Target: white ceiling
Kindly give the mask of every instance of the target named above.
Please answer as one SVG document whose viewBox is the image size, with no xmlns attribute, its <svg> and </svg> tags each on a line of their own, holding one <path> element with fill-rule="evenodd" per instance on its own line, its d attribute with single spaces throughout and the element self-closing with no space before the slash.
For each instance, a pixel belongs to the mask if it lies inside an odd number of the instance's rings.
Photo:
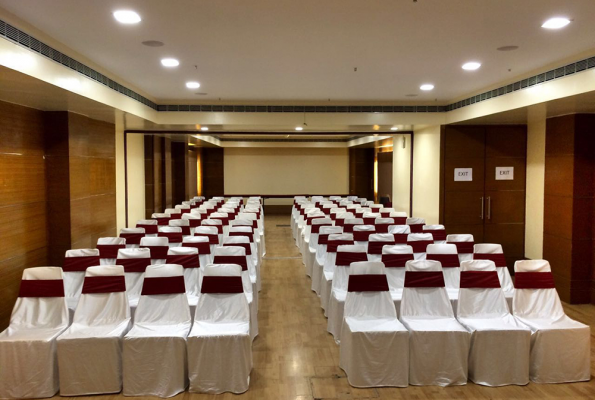
<svg viewBox="0 0 595 400">
<path fill-rule="evenodd" d="M 249 0 L 0 0 L 0 6 L 156 98 L 161 103 L 184 102 L 245 101 L 373 101 L 442 102 L 451 100 L 594 48 L 595 0 L 418 0 Z M 111 17 L 115 9 L 134 9 L 144 19 L 140 24 L 131 26 L 120 25 Z M 572 24 L 560 31 L 550 31 L 539 27 L 549 17 L 561 15 L 574 19 Z M 182 64 L 176 69 L 165 69 L 159 64 L 160 57 L 177 57 Z M 468 60 L 479 60 L 484 64 L 478 72 L 464 72 L 460 66 Z M 151 48 L 140 44 L 145 40 L 165 41 L 165 47 Z M 202 85 L 199 90 L 185 89 L 186 80 L 198 80 Z M 499 53 L 496 48 L 505 45 L 519 45 L 520 50 Z M 427 82 L 435 83 L 434 92 L 420 92 L 419 85 Z M 207 96 L 194 95 L 196 91 L 207 92 Z"/>
</svg>

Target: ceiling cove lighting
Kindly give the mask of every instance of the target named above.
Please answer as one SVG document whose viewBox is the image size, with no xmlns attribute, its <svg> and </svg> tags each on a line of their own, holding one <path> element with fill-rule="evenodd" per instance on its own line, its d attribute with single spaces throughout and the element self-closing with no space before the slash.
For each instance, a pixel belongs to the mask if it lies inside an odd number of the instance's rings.
<svg viewBox="0 0 595 400">
<path fill-rule="evenodd" d="M 119 22 L 123 24 L 136 24 L 140 22 L 141 21 L 141 17 L 136 12 L 129 10 L 118 10 L 113 13 L 114 18 Z"/>
<path fill-rule="evenodd" d="M 397 131 L 398 129 L 398 127 L 391 127 L 391 129 L 390 127 L 391 131 Z"/>
<path fill-rule="evenodd" d="M 202 131 L 207 131 L 210 129 L 206 126 L 203 126 L 199 129 Z"/>
<path fill-rule="evenodd" d="M 186 82 L 186 87 L 190 89 L 196 89 L 200 87 L 200 83 L 195 81 L 188 81 L 190 82 Z"/>
<path fill-rule="evenodd" d="M 549 19 L 542 24 L 541 27 L 547 29 L 560 29 L 566 26 L 571 22 L 568 18 L 560 17 L 555 17 Z"/>
<path fill-rule="evenodd" d="M 476 70 L 480 68 L 481 67 L 481 63 L 472 61 L 474 62 L 468 62 L 462 65 L 462 69 L 470 71 Z"/>
<path fill-rule="evenodd" d="M 434 89 L 434 85 L 432 84 L 422 84 L 420 87 L 421 90 L 426 91 L 430 91 Z"/>
<path fill-rule="evenodd" d="M 162 59 L 161 60 L 161 64 L 166 67 L 176 67 L 179 65 L 179 61 L 177 59 L 171 58 L 164 58 Z"/>
<path fill-rule="evenodd" d="M 296 129 L 294 130 L 298 131 L 302 131 L 303 129 L 303 127 L 298 127 L 300 126 L 294 128 Z"/>
</svg>

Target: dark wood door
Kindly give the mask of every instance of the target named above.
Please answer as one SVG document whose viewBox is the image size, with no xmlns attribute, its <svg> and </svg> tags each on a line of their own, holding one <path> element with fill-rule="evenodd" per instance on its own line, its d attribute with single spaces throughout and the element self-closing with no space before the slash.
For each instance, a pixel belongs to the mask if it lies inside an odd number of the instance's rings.
<svg viewBox="0 0 595 400">
<path fill-rule="evenodd" d="M 392 197 L 393 187 L 393 152 L 386 152 L 377 154 L 378 164 L 378 200 L 382 197 Z"/>
</svg>

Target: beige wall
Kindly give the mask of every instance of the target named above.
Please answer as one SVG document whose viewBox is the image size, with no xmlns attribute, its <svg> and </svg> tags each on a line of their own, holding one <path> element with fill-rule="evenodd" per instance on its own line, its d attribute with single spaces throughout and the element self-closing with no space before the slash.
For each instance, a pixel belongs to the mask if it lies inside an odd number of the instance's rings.
<svg viewBox="0 0 595 400">
<path fill-rule="evenodd" d="M 403 211 L 409 213 L 410 207 L 410 192 L 411 152 L 411 135 L 395 135 L 393 139 L 393 183 L 392 204 L 396 211 Z M 405 146 L 403 149 L 403 137 L 405 140 Z"/>
<path fill-rule="evenodd" d="M 224 148 L 224 189 L 226 194 L 346 194 L 349 188 L 348 175 L 349 162 L 348 149 L 344 148 L 326 148 L 322 149 L 308 148 Z M 290 200 L 267 200 L 265 204 L 292 204 Z"/>
<path fill-rule="evenodd" d="M 128 220 L 127 222 L 129 227 L 134 227 L 137 220 L 144 219 L 145 215 L 145 187 L 144 164 L 144 135 L 130 134 L 127 138 L 127 159 L 128 181 Z"/>
<path fill-rule="evenodd" d="M 438 125 L 414 128 L 414 147 L 413 170 L 413 212 L 412 216 L 417 217 L 425 218 L 427 224 L 437 224 L 439 220 L 439 194 L 440 160 L 440 126 Z"/>
<path fill-rule="evenodd" d="M 525 247 L 525 257 L 532 259 L 541 259 L 543 255 L 544 200 L 544 180 L 545 172 L 544 168 L 545 158 L 546 126 L 546 109 L 545 104 L 529 107 L 527 131 L 526 204 Z"/>
</svg>

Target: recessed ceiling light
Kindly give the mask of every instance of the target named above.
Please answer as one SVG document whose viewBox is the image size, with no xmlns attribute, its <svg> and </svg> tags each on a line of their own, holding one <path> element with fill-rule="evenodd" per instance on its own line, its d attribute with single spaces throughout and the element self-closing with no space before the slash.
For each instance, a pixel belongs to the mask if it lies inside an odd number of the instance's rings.
<svg viewBox="0 0 595 400">
<path fill-rule="evenodd" d="M 210 129 L 206 126 L 203 126 L 199 129 L 202 131 L 207 131 Z"/>
<path fill-rule="evenodd" d="M 391 127 L 391 131 L 397 131 L 398 129 L 398 127 Z"/>
<path fill-rule="evenodd" d="M 420 86 L 420 89 L 424 91 L 430 91 L 434 89 L 434 85 L 432 84 L 424 84 Z"/>
<path fill-rule="evenodd" d="M 516 50 L 520 47 L 519 46 L 513 45 L 505 45 L 507 46 L 502 46 L 497 48 L 498 51 L 511 51 Z"/>
<path fill-rule="evenodd" d="M 160 47 L 164 46 L 164 43 L 160 41 L 154 40 L 145 40 L 147 41 L 143 41 L 142 44 L 149 47 Z"/>
<path fill-rule="evenodd" d="M 196 89 L 200 87 L 200 83 L 195 81 L 188 81 L 190 82 L 186 82 L 186 87 L 190 89 Z"/>
<path fill-rule="evenodd" d="M 141 17 L 136 12 L 129 10 L 118 10 L 113 13 L 114 18 L 119 22 L 125 24 L 135 24 L 140 22 L 141 21 Z"/>
<path fill-rule="evenodd" d="M 300 126 L 294 128 L 296 129 L 294 130 L 298 131 L 302 131 L 303 129 L 303 127 L 298 127 Z"/>
<path fill-rule="evenodd" d="M 380 129 L 380 126 L 376 124 L 375 125 L 374 124 L 372 128 L 374 128 L 372 129 L 376 131 Z"/>
<path fill-rule="evenodd" d="M 161 64 L 166 67 L 176 67 L 179 65 L 179 61 L 177 59 L 171 58 L 163 58 L 165 59 L 161 59 Z"/>
<path fill-rule="evenodd" d="M 470 70 L 468 71 L 480 69 L 479 68 L 481 67 L 481 63 L 477 62 L 468 62 L 464 64 L 463 63 L 462 68 L 465 70 Z"/>
<path fill-rule="evenodd" d="M 571 22 L 568 18 L 560 17 L 555 17 L 549 19 L 542 24 L 541 27 L 547 29 L 558 29 L 562 28 L 566 26 Z"/>
</svg>

